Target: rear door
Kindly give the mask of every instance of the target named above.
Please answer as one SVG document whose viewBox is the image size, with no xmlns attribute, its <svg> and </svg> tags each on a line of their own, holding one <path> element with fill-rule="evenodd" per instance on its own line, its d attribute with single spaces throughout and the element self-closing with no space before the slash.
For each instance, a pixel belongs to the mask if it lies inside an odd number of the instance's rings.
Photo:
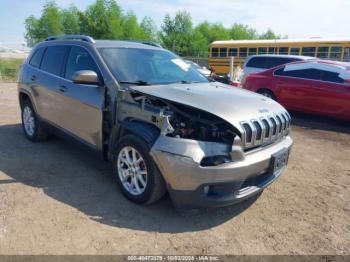
<svg viewBox="0 0 350 262">
<path fill-rule="evenodd" d="M 324 114 L 342 117 L 346 117 L 347 116 L 350 120 L 350 86 L 348 86 L 344 83 L 344 79 L 340 78 L 338 73 L 324 70 L 320 70 L 321 74 L 321 80 L 318 84 L 318 91 L 320 106 L 320 111 Z"/>
<path fill-rule="evenodd" d="M 40 70 L 42 71 L 35 73 L 32 77 L 37 83 L 36 87 L 34 91 L 36 98 L 35 98 L 40 116 L 49 122 L 59 126 L 61 126 L 61 119 L 60 115 L 61 105 L 59 101 L 57 96 L 59 92 L 59 84 L 62 74 L 64 61 L 68 50 L 68 46 L 48 46 L 45 51 L 40 65 Z"/>
<path fill-rule="evenodd" d="M 104 105 L 104 100 L 105 88 L 101 86 L 82 84 L 76 84 L 72 82 L 73 75 L 76 71 L 85 70 L 91 70 L 97 73 L 97 74 L 102 81 L 102 77 L 99 69 L 91 54 L 85 48 L 77 46 L 72 46 L 69 51 L 64 72 L 64 78 L 60 79 L 59 84 L 60 93 L 59 94 L 59 99 L 61 107 L 61 126 L 70 133 L 89 145 L 101 150 L 102 146 L 102 112 Z"/>
<path fill-rule="evenodd" d="M 281 103 L 290 109 L 312 112 L 318 112 L 318 108 L 320 103 L 317 93 L 319 92 L 317 83 L 319 83 L 314 80 L 319 80 L 320 78 L 319 72 L 317 70 L 308 68 L 308 69 L 285 70 L 285 67 L 282 68 L 274 72 L 274 73 L 277 80 L 278 96 Z"/>
</svg>

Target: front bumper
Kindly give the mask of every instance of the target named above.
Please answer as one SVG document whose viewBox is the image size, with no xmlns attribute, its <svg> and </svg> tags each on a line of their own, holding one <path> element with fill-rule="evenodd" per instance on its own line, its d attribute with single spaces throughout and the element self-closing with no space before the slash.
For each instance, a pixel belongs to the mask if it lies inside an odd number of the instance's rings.
<svg viewBox="0 0 350 262">
<path fill-rule="evenodd" d="M 200 165 L 200 159 L 209 154 L 213 155 L 222 153 L 225 149 L 219 145 L 205 143 L 192 140 L 179 139 L 161 136 L 152 147 L 151 153 L 164 178 L 167 183 L 170 196 L 175 203 L 182 206 L 209 206 L 213 207 L 229 205 L 246 199 L 260 192 L 278 178 L 283 172 L 285 168 L 283 168 L 277 172 L 273 172 L 271 168 L 271 156 L 283 150 L 290 150 L 294 141 L 288 135 L 281 140 L 267 147 L 245 154 L 243 159 L 215 166 L 204 167 Z"/>
</svg>

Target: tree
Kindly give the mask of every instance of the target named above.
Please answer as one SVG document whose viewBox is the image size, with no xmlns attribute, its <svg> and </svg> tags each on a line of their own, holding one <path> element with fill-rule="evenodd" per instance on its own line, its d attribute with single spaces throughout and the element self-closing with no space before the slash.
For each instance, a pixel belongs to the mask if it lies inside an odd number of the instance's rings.
<svg viewBox="0 0 350 262">
<path fill-rule="evenodd" d="M 172 18 L 167 14 L 164 19 L 159 36 L 163 46 L 169 49 L 173 49 L 175 46 L 175 51 L 181 55 L 185 56 L 190 54 L 190 44 L 192 41 L 193 30 L 192 21 L 191 17 L 189 13 L 185 11 L 180 11 L 176 13 L 175 18 Z"/>
<path fill-rule="evenodd" d="M 123 19 L 123 25 L 124 35 L 124 39 L 129 40 L 145 40 L 144 37 L 143 32 L 141 28 L 138 23 L 136 15 L 132 12 L 130 10 L 125 17 Z"/>
<path fill-rule="evenodd" d="M 247 40 L 258 39 L 258 35 L 255 29 L 249 28 L 249 26 L 235 23 L 231 28 L 230 31 L 231 39 L 236 40 Z"/>
<path fill-rule="evenodd" d="M 140 24 L 142 35 L 142 40 L 145 40 L 157 42 L 159 41 L 157 33 L 157 27 L 153 19 L 149 17 L 145 16 L 147 17 L 144 17 Z"/>
<path fill-rule="evenodd" d="M 60 11 L 55 2 L 54 1 L 46 2 L 43 8 L 41 17 L 38 19 L 33 16 L 29 16 L 25 21 L 25 25 L 26 31 L 25 37 L 28 43 L 28 45 L 32 46 L 36 43 L 41 41 L 50 35 L 63 34 L 63 28 L 60 16 Z"/>
<path fill-rule="evenodd" d="M 277 35 L 269 28 L 267 31 L 259 36 L 259 39 L 277 39 L 281 38 L 280 35 Z"/>
<path fill-rule="evenodd" d="M 77 7 L 72 4 L 68 9 L 63 9 L 61 12 L 61 18 L 63 30 L 65 34 L 79 34 L 81 30 L 80 31 L 79 16 L 79 11 Z"/>
</svg>

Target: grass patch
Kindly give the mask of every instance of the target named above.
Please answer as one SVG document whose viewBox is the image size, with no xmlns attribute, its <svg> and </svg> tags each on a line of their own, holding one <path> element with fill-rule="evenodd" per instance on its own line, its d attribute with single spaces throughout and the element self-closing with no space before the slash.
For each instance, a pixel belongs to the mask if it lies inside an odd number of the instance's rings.
<svg viewBox="0 0 350 262">
<path fill-rule="evenodd" d="M 18 77 L 19 69 L 24 60 L 25 59 L 11 58 L 9 59 L 0 59 L 0 80 L 5 81 L 17 81 Z"/>
</svg>

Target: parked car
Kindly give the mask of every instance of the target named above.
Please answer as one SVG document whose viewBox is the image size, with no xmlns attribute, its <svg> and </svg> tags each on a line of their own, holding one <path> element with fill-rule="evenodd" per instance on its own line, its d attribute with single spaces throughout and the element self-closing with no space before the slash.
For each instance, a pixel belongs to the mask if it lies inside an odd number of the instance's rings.
<svg viewBox="0 0 350 262">
<path fill-rule="evenodd" d="M 122 192 L 129 200 L 142 204 L 149 204 L 159 199 L 168 191 L 175 204 L 182 206 L 220 206 L 232 204 L 257 194 L 279 177 L 286 167 L 292 141 L 289 132 L 291 118 L 285 109 L 276 102 L 245 90 L 235 89 L 216 82 L 211 82 L 170 51 L 149 44 L 124 41 L 97 41 L 87 36 L 64 35 L 51 37 L 36 45 L 21 68 L 18 87 L 24 134 L 31 141 L 43 141 L 52 133 L 78 141 L 100 152 L 112 163 L 113 173 Z"/>
<path fill-rule="evenodd" d="M 285 55 L 274 55 L 270 54 L 272 55 L 254 55 L 247 58 L 243 66 L 243 73 L 241 79 L 241 83 L 244 83 L 246 76 L 247 76 L 252 73 L 256 73 L 264 71 L 268 69 L 274 68 L 274 67 L 285 64 L 298 61 L 306 61 L 313 60 L 316 58 L 307 56 Z"/>
<path fill-rule="evenodd" d="M 203 75 L 208 78 L 210 77 L 211 71 L 207 69 L 207 68 L 203 66 L 204 67 L 199 66 L 198 64 L 194 62 L 189 60 L 185 60 L 186 64 L 187 63 L 195 69 L 200 73 Z"/>
<path fill-rule="evenodd" d="M 350 63 L 345 63 L 321 60 L 313 60 L 315 61 L 298 62 L 280 66 L 274 68 L 260 73 L 248 75 L 245 82 L 244 88 L 261 94 L 277 101 L 288 109 L 331 116 L 350 120 Z"/>
</svg>

